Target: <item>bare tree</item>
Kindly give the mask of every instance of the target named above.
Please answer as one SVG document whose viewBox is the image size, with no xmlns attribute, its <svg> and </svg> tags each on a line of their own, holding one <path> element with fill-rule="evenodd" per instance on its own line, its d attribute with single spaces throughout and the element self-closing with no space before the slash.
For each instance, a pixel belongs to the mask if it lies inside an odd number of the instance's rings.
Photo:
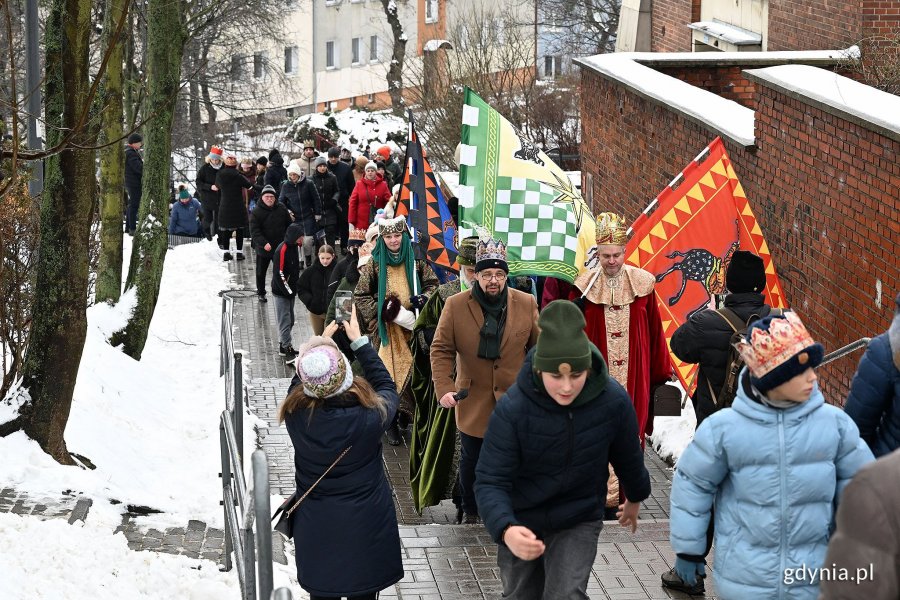
<svg viewBox="0 0 900 600">
<path fill-rule="evenodd" d="M 621 5 L 621 0 L 528 0 L 523 2 L 528 7 L 536 6 L 536 26 L 549 54 L 559 55 L 581 56 L 615 51 L 615 42 Z"/>
<path fill-rule="evenodd" d="M 403 97 L 403 75 L 408 37 L 403 29 L 398 11 L 397 0 L 381 0 L 385 15 L 390 26 L 392 35 L 392 51 L 391 58 L 386 75 L 388 90 L 392 104 L 392 112 L 397 116 L 404 117 L 406 110 L 405 101 Z"/>
<path fill-rule="evenodd" d="M 857 45 L 860 50 L 859 56 L 852 59 L 850 69 L 863 83 L 895 95 L 900 95 L 900 32 L 889 35 L 875 36 L 862 39 Z"/>
</svg>

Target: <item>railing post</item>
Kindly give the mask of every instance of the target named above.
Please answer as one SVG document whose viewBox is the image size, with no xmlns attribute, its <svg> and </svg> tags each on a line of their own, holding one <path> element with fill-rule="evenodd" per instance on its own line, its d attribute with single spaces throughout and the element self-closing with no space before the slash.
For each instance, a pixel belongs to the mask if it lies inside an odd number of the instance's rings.
<svg viewBox="0 0 900 600">
<path fill-rule="evenodd" d="M 292 594 L 288 588 L 283 587 L 273 592 L 272 600 L 293 600 Z"/>
<path fill-rule="evenodd" d="M 225 374 L 226 361 L 225 356 L 225 331 L 226 311 L 228 298 L 226 294 L 223 294 L 222 301 L 221 323 L 220 332 L 220 376 Z"/>
<path fill-rule="evenodd" d="M 244 563 L 243 567 L 245 575 L 244 579 L 245 585 L 244 596 L 246 600 L 257 600 L 256 589 L 256 572 L 255 565 L 256 555 L 254 547 L 254 537 L 252 525 L 250 526 L 245 526 L 242 533 L 244 552 Z"/>
<path fill-rule="evenodd" d="M 272 543 L 271 510 L 267 458 L 264 450 L 255 450 L 252 455 L 253 490 L 258 558 L 257 564 L 258 572 L 259 599 L 267 599 L 271 597 L 273 585 Z"/>
<path fill-rule="evenodd" d="M 243 420 L 244 410 L 243 399 L 242 354 L 234 352 L 234 367 L 232 377 L 232 385 L 234 389 L 234 409 L 233 418 L 235 430 L 235 436 L 238 447 L 238 455 L 240 459 L 242 472 L 244 467 Z"/>
<path fill-rule="evenodd" d="M 230 571 L 232 567 L 231 556 L 232 546 L 228 511 L 233 509 L 226 504 L 226 495 L 224 491 L 231 486 L 231 479 L 230 458 L 227 446 L 227 440 L 224 421 L 220 419 L 220 447 L 222 467 L 223 501 L 222 499 L 225 526 L 224 539 L 224 571 Z"/>
</svg>

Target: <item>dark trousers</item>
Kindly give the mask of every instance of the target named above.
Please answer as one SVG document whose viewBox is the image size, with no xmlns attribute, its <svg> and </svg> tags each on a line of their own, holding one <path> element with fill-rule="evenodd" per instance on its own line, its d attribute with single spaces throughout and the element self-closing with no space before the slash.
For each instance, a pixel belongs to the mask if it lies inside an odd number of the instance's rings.
<svg viewBox="0 0 900 600">
<path fill-rule="evenodd" d="M 545 553 L 535 560 L 525 561 L 515 557 L 505 545 L 499 545 L 497 559 L 502 585 L 502 598 L 510 598 L 518 600 L 554 600 L 589 599 L 586 589 L 597 550 L 598 537 L 602 529 L 603 521 L 590 521 L 581 523 L 569 529 L 542 533 L 540 537 L 545 545 Z"/>
<path fill-rule="evenodd" d="M 467 515 L 478 515 L 478 510 L 474 491 L 475 475 L 475 470 L 483 443 L 483 439 L 460 432 L 459 480 L 460 484 L 463 510 Z"/>
<path fill-rule="evenodd" d="M 243 228 L 239 228 L 235 230 L 229 229 L 220 229 L 217 234 L 217 240 L 219 247 L 223 250 L 227 251 L 230 246 L 230 239 L 234 230 L 236 233 L 236 248 L 237 252 L 242 252 L 243 248 L 244 232 Z"/>
<path fill-rule="evenodd" d="M 126 230 L 129 232 L 134 232 L 136 228 L 136 223 L 138 215 L 142 192 L 141 188 L 139 187 L 131 187 L 127 188 L 128 200 L 126 212 Z"/>
<path fill-rule="evenodd" d="M 341 250 L 345 253 L 348 246 L 348 235 L 349 231 L 348 226 L 348 208 L 349 200 L 345 199 L 340 201 L 341 211 L 338 216 L 338 221 L 336 226 L 339 233 Z"/>
<path fill-rule="evenodd" d="M 714 518 L 715 510 L 713 505 L 710 510 L 710 519 L 707 530 L 707 537 L 705 550 L 703 554 L 704 559 L 707 557 L 712 547 L 714 539 Z"/>
<path fill-rule="evenodd" d="M 255 264 L 256 286 L 258 295 L 262 296 L 266 296 L 266 291 L 267 273 L 269 265 L 272 261 L 272 257 L 262 255 L 257 249 Z"/>
<path fill-rule="evenodd" d="M 371 594 L 362 595 L 356 596 L 347 596 L 346 598 L 349 600 L 376 600 L 377 596 L 376 592 Z M 310 600 L 333 600 L 343 598 L 343 597 L 320 596 L 311 594 L 310 596 Z"/>
<path fill-rule="evenodd" d="M 218 212 L 217 209 L 206 205 L 201 205 L 201 222 L 204 235 L 208 239 L 212 239 L 212 236 L 216 234 L 216 224 Z"/>
</svg>

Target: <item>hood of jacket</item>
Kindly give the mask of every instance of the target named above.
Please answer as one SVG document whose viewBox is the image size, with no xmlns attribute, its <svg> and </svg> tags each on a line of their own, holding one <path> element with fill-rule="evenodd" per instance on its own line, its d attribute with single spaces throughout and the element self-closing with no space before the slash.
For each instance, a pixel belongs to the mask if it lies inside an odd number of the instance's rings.
<svg viewBox="0 0 900 600">
<path fill-rule="evenodd" d="M 370 180 L 364 176 L 361 180 L 364 184 L 366 186 L 373 189 L 380 184 L 384 182 L 384 177 L 380 174 L 376 173 L 376 177 L 375 180 Z"/>
<path fill-rule="evenodd" d="M 286 244 L 291 245 L 296 245 L 298 239 L 302 238 L 304 234 L 304 229 L 302 224 L 298 223 L 293 223 L 286 229 L 284 240 Z"/>
</svg>

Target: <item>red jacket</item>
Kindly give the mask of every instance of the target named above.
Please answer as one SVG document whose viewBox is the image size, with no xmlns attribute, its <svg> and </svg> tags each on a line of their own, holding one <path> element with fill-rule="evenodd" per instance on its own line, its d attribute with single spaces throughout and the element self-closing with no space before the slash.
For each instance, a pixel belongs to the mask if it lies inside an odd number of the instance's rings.
<svg viewBox="0 0 900 600">
<path fill-rule="evenodd" d="M 387 185 L 380 174 L 376 174 L 376 180 L 371 180 L 364 178 L 357 181 L 349 200 L 348 222 L 352 228 L 366 230 L 371 223 L 370 214 L 374 214 L 374 210 L 385 207 L 391 195 Z"/>
</svg>

